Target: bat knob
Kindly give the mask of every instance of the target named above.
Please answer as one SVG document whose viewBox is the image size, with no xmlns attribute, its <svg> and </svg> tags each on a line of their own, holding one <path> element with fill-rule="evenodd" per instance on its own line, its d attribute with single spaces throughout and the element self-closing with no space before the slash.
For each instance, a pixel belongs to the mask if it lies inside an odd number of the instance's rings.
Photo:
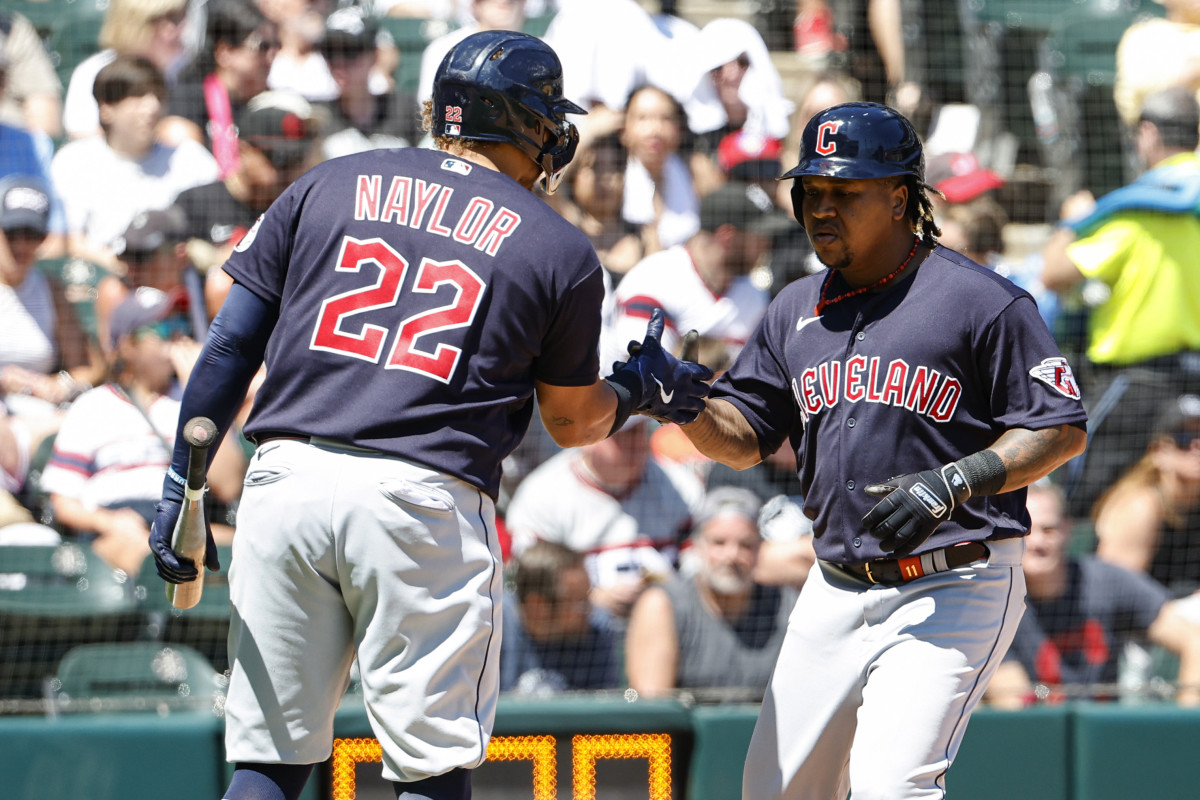
<svg viewBox="0 0 1200 800">
<path fill-rule="evenodd" d="M 183 434 L 187 443 L 193 447 L 206 448 L 212 445 L 217 435 L 217 429 L 215 423 L 207 417 L 198 416 L 190 419 L 184 427 Z"/>
</svg>

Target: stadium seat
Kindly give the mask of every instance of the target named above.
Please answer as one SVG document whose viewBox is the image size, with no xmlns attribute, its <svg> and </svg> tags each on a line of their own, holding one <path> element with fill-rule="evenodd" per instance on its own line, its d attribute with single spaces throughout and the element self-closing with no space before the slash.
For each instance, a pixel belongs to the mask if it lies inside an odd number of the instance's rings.
<svg viewBox="0 0 1200 800">
<path fill-rule="evenodd" d="M 65 297 L 72 307 L 84 332 L 94 341 L 96 337 L 97 322 L 94 303 L 97 295 L 97 286 L 102 278 L 109 273 L 104 268 L 79 258 L 40 259 L 36 266 L 61 289 Z"/>
<path fill-rule="evenodd" d="M 219 572 L 205 571 L 202 599 L 194 608 L 184 610 L 174 608 L 166 599 L 164 582 L 156 573 L 153 559 L 147 558 L 138 576 L 134 594 L 146 617 L 148 635 L 160 643 L 184 645 L 197 650 L 221 673 L 228 668 L 227 638 L 230 616 L 230 603 L 228 571 L 232 555 L 231 546 L 219 546 L 219 558 L 222 568 Z"/>
<path fill-rule="evenodd" d="M 43 696 L 44 680 L 53 674 L 62 656 L 75 645 L 101 642 L 132 641 L 144 631 L 143 619 L 132 596 L 132 585 L 124 573 L 112 569 L 86 545 L 70 542 L 54 546 L 0 546 L 0 698 Z"/>
<path fill-rule="evenodd" d="M 105 709 L 114 711 L 179 710 L 214 711 L 222 707 L 226 681 L 200 653 L 187 646 L 138 641 L 114 644 L 106 643 L 83 645 L 71 649 L 60 662 L 53 684 L 55 707 L 58 711 Z"/>
<path fill-rule="evenodd" d="M 92 17 L 101 18 L 108 5 L 108 0 L 5 0 L 4 5 L 6 10 L 17 12 L 28 19 L 37 31 L 44 42 L 48 40 L 56 24 L 64 19 L 74 17 Z"/>
</svg>

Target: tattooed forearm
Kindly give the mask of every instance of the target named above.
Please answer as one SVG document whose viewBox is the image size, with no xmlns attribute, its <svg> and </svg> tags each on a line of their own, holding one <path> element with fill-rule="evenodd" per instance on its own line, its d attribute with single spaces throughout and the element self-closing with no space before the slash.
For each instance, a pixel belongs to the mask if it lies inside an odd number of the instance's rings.
<svg viewBox="0 0 1200 800">
<path fill-rule="evenodd" d="M 553 416 L 551 419 L 551 425 L 559 428 L 571 426 L 575 424 L 575 419 L 563 416 Z"/>
<path fill-rule="evenodd" d="M 1008 474 L 1003 491 L 1019 489 L 1045 476 L 1064 463 L 1083 452 L 1086 442 L 1086 432 L 1071 424 L 1037 430 L 1013 429 L 1005 432 L 990 448 L 1002 457 Z"/>
</svg>

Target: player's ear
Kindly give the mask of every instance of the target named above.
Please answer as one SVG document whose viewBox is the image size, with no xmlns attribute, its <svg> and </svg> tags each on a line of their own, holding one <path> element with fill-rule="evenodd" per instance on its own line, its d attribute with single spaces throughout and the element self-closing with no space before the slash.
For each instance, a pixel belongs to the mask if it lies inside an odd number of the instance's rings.
<svg viewBox="0 0 1200 800">
<path fill-rule="evenodd" d="M 894 221 L 907 218 L 909 191 L 908 181 L 903 178 L 898 179 L 893 187 L 891 197 L 892 203 L 891 208 Z"/>
</svg>

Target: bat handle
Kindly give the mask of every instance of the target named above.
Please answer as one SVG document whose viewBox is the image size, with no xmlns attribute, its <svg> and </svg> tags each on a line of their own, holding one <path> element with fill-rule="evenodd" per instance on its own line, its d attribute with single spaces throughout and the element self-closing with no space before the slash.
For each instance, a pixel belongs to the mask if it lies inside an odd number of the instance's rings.
<svg viewBox="0 0 1200 800">
<path fill-rule="evenodd" d="M 194 417 L 184 426 L 183 435 L 189 447 L 188 466 L 184 501 L 172 537 L 172 548 L 178 556 L 190 558 L 198 570 L 197 579 L 181 584 L 166 584 L 167 599 L 175 608 L 185 609 L 193 607 L 200 602 L 203 589 L 204 569 L 208 538 L 203 501 L 208 449 L 216 442 L 217 432 L 215 424 L 207 417 Z"/>
<path fill-rule="evenodd" d="M 694 329 L 687 331 L 683 338 L 680 357 L 682 361 L 696 362 L 699 355 L 699 333 Z"/>
</svg>

